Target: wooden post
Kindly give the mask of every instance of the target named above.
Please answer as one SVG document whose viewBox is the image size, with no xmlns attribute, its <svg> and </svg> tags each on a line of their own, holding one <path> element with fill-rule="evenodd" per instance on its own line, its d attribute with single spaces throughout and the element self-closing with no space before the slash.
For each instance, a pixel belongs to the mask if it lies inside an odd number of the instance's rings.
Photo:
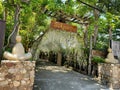
<svg viewBox="0 0 120 90">
<path fill-rule="evenodd" d="M 0 20 L 0 61 L 2 58 L 2 54 L 4 42 L 5 32 L 5 21 Z"/>
<path fill-rule="evenodd" d="M 57 65 L 61 66 L 62 64 L 62 53 L 60 52 L 58 52 L 57 61 Z"/>
</svg>

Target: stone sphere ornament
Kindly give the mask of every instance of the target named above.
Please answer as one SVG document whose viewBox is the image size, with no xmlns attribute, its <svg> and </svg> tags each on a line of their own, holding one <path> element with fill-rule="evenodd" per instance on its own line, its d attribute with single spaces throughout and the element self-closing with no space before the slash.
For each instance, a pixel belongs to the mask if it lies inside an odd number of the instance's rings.
<svg viewBox="0 0 120 90">
<path fill-rule="evenodd" d="M 16 43 L 13 48 L 12 51 L 12 53 L 11 53 L 7 51 L 5 51 L 3 55 L 4 57 L 5 58 L 9 60 L 18 60 L 16 61 L 23 60 L 27 60 L 31 58 L 32 56 L 31 52 L 25 53 L 25 50 L 21 42 L 22 38 L 20 35 L 17 35 L 16 38 Z"/>
</svg>

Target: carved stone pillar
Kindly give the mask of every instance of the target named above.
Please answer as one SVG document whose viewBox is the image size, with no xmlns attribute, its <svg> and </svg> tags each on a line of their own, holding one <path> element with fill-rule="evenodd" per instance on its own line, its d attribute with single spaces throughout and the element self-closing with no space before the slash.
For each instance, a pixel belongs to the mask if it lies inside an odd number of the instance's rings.
<svg viewBox="0 0 120 90">
<path fill-rule="evenodd" d="M 111 88 L 113 88 L 119 90 L 120 88 L 120 64 L 114 64 L 106 63 L 102 63 L 98 65 L 99 82 L 101 82 L 99 83 L 109 86 Z"/>
<path fill-rule="evenodd" d="M 16 61 L 6 60 L 2 60 L 0 70 L 0 90 L 33 90 L 34 79 L 35 75 L 35 69 L 34 71 L 35 67 L 35 61 Z"/>
</svg>

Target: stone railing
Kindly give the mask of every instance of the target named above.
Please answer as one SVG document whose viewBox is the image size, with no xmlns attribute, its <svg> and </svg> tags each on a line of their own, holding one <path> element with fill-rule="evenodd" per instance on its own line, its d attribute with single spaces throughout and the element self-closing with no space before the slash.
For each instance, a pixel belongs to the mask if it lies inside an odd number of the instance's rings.
<svg viewBox="0 0 120 90">
<path fill-rule="evenodd" d="M 34 68 L 35 70 L 35 61 L 16 61 L 6 60 L 2 60 L 0 70 L 0 90 L 32 90 L 33 88 L 34 79 L 35 75 Z"/>
<path fill-rule="evenodd" d="M 120 89 L 120 64 L 114 64 L 102 63 L 98 65 L 99 80 L 100 83 L 108 86 L 111 88 L 118 89 Z"/>
</svg>

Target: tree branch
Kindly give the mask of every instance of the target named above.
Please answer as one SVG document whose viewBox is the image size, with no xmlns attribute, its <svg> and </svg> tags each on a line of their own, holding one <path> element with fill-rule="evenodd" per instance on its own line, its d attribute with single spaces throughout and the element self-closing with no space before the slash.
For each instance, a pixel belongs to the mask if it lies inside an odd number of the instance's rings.
<svg viewBox="0 0 120 90">
<path fill-rule="evenodd" d="M 80 0 L 76 0 L 79 2 L 90 7 L 91 8 L 95 9 L 101 12 L 105 12 L 104 11 L 98 8 L 86 3 Z"/>
</svg>

